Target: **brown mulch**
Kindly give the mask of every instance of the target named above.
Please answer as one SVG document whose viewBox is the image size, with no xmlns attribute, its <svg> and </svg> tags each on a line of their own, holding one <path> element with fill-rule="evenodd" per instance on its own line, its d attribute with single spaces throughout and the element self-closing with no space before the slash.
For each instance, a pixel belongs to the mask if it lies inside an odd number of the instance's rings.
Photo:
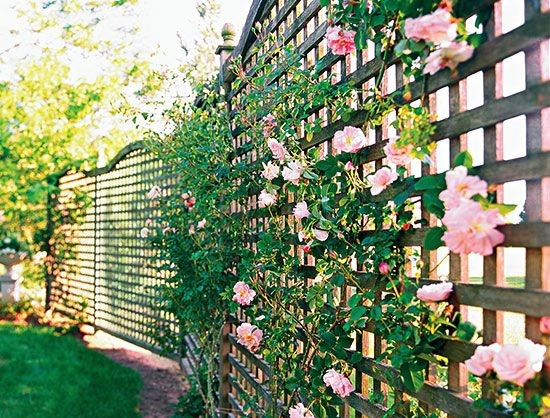
<svg viewBox="0 0 550 418">
<path fill-rule="evenodd" d="M 84 340 L 88 347 L 100 351 L 115 361 L 133 369 L 140 373 L 143 383 L 140 409 L 143 418 L 170 418 L 174 413 L 178 398 L 185 392 L 185 385 L 183 381 L 183 375 L 176 361 L 159 356 L 146 350 L 111 336 L 99 330 L 96 334 L 84 336 Z"/>
</svg>

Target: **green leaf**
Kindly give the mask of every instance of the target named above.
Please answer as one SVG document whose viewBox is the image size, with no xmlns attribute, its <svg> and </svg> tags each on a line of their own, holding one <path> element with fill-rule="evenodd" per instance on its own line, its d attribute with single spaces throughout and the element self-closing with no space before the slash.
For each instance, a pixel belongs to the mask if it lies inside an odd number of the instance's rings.
<svg viewBox="0 0 550 418">
<path fill-rule="evenodd" d="M 467 151 L 463 151 L 456 156 L 454 160 L 454 165 L 455 167 L 460 166 L 464 166 L 467 168 L 471 168 L 473 165 L 473 158 L 469 152 Z"/>
<path fill-rule="evenodd" d="M 439 176 L 428 176 L 420 178 L 416 184 L 414 188 L 418 191 L 420 190 L 443 189 L 445 188 L 445 180 L 443 176 L 437 175 Z"/>
<path fill-rule="evenodd" d="M 350 308 L 353 308 L 357 306 L 360 302 L 362 298 L 362 295 L 360 294 L 353 294 L 349 299 L 347 303 Z"/>
<path fill-rule="evenodd" d="M 476 333 L 477 329 L 475 325 L 472 323 L 467 321 L 465 322 L 461 322 L 458 326 L 456 334 L 456 336 L 460 339 L 464 341 L 471 341 L 474 336 Z"/>
<path fill-rule="evenodd" d="M 481 202 L 483 208 L 487 210 L 492 209 L 497 209 L 501 215 L 505 216 L 513 211 L 517 208 L 517 205 L 511 204 L 505 204 L 487 203 Z"/>
<path fill-rule="evenodd" d="M 444 229 L 441 227 L 433 227 L 428 231 L 424 240 L 424 248 L 428 250 L 434 250 L 444 245 L 443 241 L 441 239 L 444 233 Z"/>
<path fill-rule="evenodd" d="M 367 311 L 367 308 L 363 306 L 357 306 L 351 310 L 350 316 L 350 320 L 355 321 L 356 321 L 362 317 Z"/>
<path fill-rule="evenodd" d="M 445 213 L 444 206 L 442 202 L 439 198 L 439 191 L 430 190 L 425 192 L 422 196 L 422 202 L 425 208 L 432 213 L 441 218 L 443 217 Z"/>
<path fill-rule="evenodd" d="M 424 372 L 423 367 L 421 368 L 418 363 L 405 362 L 401 367 L 400 370 L 404 385 L 410 390 L 416 393 L 423 387 L 424 383 Z"/>
</svg>

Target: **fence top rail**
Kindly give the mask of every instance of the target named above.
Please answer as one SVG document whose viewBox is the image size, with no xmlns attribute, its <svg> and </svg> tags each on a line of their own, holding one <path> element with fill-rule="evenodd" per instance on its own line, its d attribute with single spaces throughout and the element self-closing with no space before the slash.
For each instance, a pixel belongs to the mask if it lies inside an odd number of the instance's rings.
<svg viewBox="0 0 550 418">
<path fill-rule="evenodd" d="M 116 154 L 111 160 L 108 164 L 103 167 L 96 167 L 89 170 L 85 170 L 81 172 L 84 177 L 91 177 L 100 175 L 105 174 L 113 170 L 117 164 L 123 160 L 131 153 L 138 150 L 147 150 L 149 149 L 145 141 L 137 141 L 127 145 Z M 75 167 L 69 167 L 57 173 L 56 178 L 60 179 L 73 171 Z"/>
</svg>

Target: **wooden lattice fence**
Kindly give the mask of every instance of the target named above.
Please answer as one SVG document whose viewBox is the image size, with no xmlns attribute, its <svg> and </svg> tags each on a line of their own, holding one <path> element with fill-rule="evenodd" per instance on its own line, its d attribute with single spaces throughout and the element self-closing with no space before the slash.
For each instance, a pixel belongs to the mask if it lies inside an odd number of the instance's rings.
<svg viewBox="0 0 550 418">
<path fill-rule="evenodd" d="M 499 201 L 518 203 L 518 195 L 525 194 L 524 212 L 520 223 L 503 227 L 507 240 L 490 257 L 450 255 L 448 262 L 440 264 L 446 254 L 445 250 L 433 251 L 421 250 L 425 279 L 446 276 L 455 283 L 454 305 L 464 317 L 477 323 L 483 334 L 483 343 L 503 342 L 506 332 L 541 341 L 538 318 L 550 314 L 550 254 L 549 250 L 550 226 L 550 169 L 548 123 L 549 88 L 548 41 L 550 18 L 548 2 L 532 1 L 505 2 L 485 0 L 475 4 L 472 14 L 491 11 L 491 18 L 484 28 L 488 40 L 477 49 L 473 58 L 460 66 L 452 78 L 447 70 L 428 78 L 426 86 L 419 81 L 410 83 L 411 101 L 418 100 L 423 92 L 429 93 L 429 109 L 438 116 L 434 138 L 438 145 L 431 166 L 419 164 L 410 168 L 418 177 L 447 171 L 455 156 L 463 150 L 471 150 L 480 175 L 490 183 L 496 183 Z M 231 57 L 241 57 L 245 72 L 251 76 L 261 50 L 253 28 L 259 26 L 294 46 L 302 57 L 303 68 L 316 67 L 324 77 L 335 76 L 337 82 L 352 82 L 355 86 L 369 88 L 384 63 L 374 55 L 374 45 L 355 56 L 336 56 L 329 51 L 324 37 L 328 26 L 326 12 L 317 0 L 255 0 L 249 14 L 243 34 Z M 447 385 L 437 385 L 434 371 L 430 372 L 425 386 L 416 394 L 403 387 L 388 388 L 388 374 L 398 373 L 389 366 L 378 364 L 373 358 L 384 350 L 385 342 L 367 327 L 355 340 L 355 348 L 363 354 L 363 360 L 353 366 L 355 390 L 339 413 L 341 417 L 382 416 L 387 408 L 388 396 L 380 403 L 369 401 L 369 393 L 374 392 L 414 398 L 429 408 L 456 417 L 472 417 L 478 414 L 469 398 L 468 377 L 463 361 L 471 356 L 475 346 L 469 343 L 449 342 L 439 352 L 449 360 L 443 379 Z M 222 340 L 220 374 L 220 410 L 223 416 L 245 414 L 248 400 L 257 396 L 261 409 L 276 401 L 269 392 L 266 383 L 272 375 L 269 366 L 258 356 L 237 343 L 236 326 L 247 319 L 244 314 L 227 323 Z M 324 154 L 335 153 L 330 142 L 335 132 L 347 125 L 363 126 L 366 113 L 357 110 L 348 121 L 327 122 L 321 132 L 301 141 L 303 151 L 317 146 Z M 387 117 L 383 124 L 369 133 L 369 146 L 363 151 L 369 171 L 382 165 L 384 157 L 383 147 L 392 135 L 391 120 Z M 235 74 L 225 65 L 221 74 L 231 111 L 237 109 L 248 94 L 243 84 L 235 89 Z M 259 158 L 249 143 L 252 139 L 247 132 L 234 129 L 234 145 L 238 155 L 236 162 L 252 163 Z M 393 60 L 385 71 L 382 87 L 384 94 L 390 94 L 408 82 L 404 79 L 401 64 Z M 420 248 L 427 228 L 419 228 L 403 245 Z M 524 14 L 524 22 L 512 29 L 503 18 L 503 9 L 510 15 Z M 294 251 L 303 257 L 304 271 L 313 271 L 315 260 L 296 247 Z M 512 262 L 516 264 L 521 285 L 513 287 L 508 266 Z M 235 211 L 258 209 L 256 198 L 251 197 L 249 206 Z M 327 116 L 326 109 L 314 109 L 314 118 Z M 257 231 L 263 219 L 252 219 L 250 228 Z M 280 215 L 289 223 L 293 222 L 292 214 L 285 212 Z M 520 327 L 510 331 L 512 317 Z M 506 416 L 497 412 L 487 412 L 485 416 Z M 436 224 L 432 215 L 431 226 Z M 349 291 L 341 297 L 349 297 Z"/>
<path fill-rule="evenodd" d="M 59 225 L 60 239 L 51 246 L 53 255 L 57 256 L 56 265 L 48 286 L 49 304 L 76 316 L 84 307 L 87 318 L 95 327 L 147 348 L 159 348 L 159 333 L 169 331 L 178 336 L 177 326 L 169 315 L 157 309 L 155 287 L 162 279 L 153 263 L 155 253 L 141 230 L 147 225 L 147 219 L 155 217 L 156 206 L 147 196 L 152 186 L 162 186 L 166 194 L 175 180 L 174 175 L 163 166 L 162 162 L 141 143 L 135 143 L 125 148 L 105 167 L 89 172 L 69 172 L 58 179 L 59 194 L 52 199 L 52 211 L 69 213 L 74 207 L 74 197 L 78 194 L 85 195 L 89 202 L 74 224 Z M 69 245 L 67 254 L 60 254 L 66 241 Z"/>
</svg>

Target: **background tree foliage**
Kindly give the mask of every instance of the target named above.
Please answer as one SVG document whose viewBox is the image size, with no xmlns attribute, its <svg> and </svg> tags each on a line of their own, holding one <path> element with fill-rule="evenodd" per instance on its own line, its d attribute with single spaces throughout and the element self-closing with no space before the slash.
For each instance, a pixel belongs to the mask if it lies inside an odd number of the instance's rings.
<svg viewBox="0 0 550 418">
<path fill-rule="evenodd" d="M 162 77 L 155 73 L 151 64 L 153 53 L 139 41 L 139 33 L 131 18 L 137 0 L 52 0 L 47 2 L 20 2 L 16 7 L 20 17 L 27 23 L 13 22 L 20 27 L 12 29 L 13 44 L 0 54 L 0 152 L 2 163 L 0 167 L 0 208 L 6 212 L 9 227 L 23 232 L 25 239 L 31 241 L 34 233 L 44 226 L 46 198 L 56 180 L 53 175 L 70 166 L 92 168 L 98 159 L 100 164 L 112 157 L 123 145 L 142 138 L 143 130 L 132 123 L 136 108 L 135 103 L 158 91 L 162 85 Z"/>
</svg>

